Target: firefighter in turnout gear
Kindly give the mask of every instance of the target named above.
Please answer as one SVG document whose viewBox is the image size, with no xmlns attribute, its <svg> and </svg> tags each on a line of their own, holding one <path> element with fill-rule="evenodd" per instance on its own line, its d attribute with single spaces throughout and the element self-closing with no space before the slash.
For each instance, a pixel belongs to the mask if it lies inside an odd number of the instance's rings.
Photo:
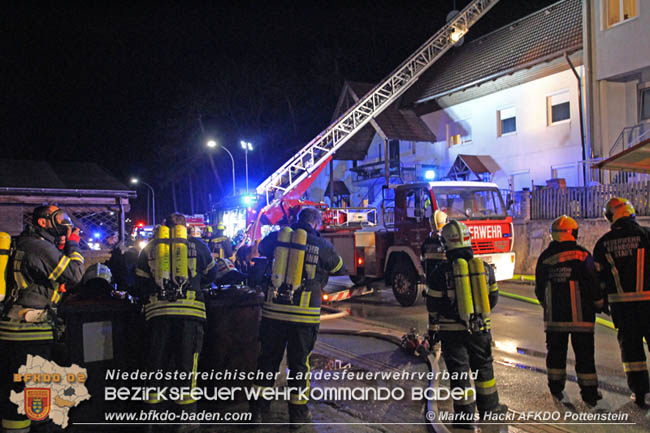
<svg viewBox="0 0 650 433">
<path fill-rule="evenodd" d="M 136 294 L 143 303 L 149 343 L 147 365 L 149 371 L 173 371 L 196 372 L 201 348 L 203 344 L 204 326 L 206 319 L 206 310 L 202 292 L 200 288 L 202 283 L 214 281 L 216 271 L 216 266 L 208 247 L 202 240 L 187 236 L 185 216 L 178 214 L 172 214 L 165 219 L 164 224 L 155 228 L 155 237 L 140 253 L 136 269 Z M 174 402 L 175 410 L 196 411 L 196 402 L 189 394 Z M 196 384 L 196 376 L 174 383 L 175 386 L 195 388 Z M 146 403 L 155 407 L 167 397 L 150 394 Z M 169 383 L 155 382 L 146 385 L 154 387 L 165 387 Z M 186 429 L 191 426 L 181 426 L 180 430 Z"/>
<path fill-rule="evenodd" d="M 445 249 L 442 237 L 440 233 L 443 227 L 447 222 L 447 214 L 440 210 L 436 210 L 430 220 L 431 230 L 430 235 L 424 242 L 421 249 L 421 253 L 424 265 L 425 274 L 428 282 L 438 266 L 446 260 Z"/>
<path fill-rule="evenodd" d="M 0 362 L 2 374 L 0 397 L 2 408 L 2 431 L 16 433 L 49 431 L 53 427 L 50 422 L 40 424 L 31 422 L 26 416 L 17 414 L 17 406 L 9 400 L 10 391 L 23 392 L 23 382 L 13 382 L 13 374 L 18 372 L 19 367 L 25 364 L 28 355 L 39 356 L 50 361 L 57 334 L 56 310 L 67 288 L 75 287 L 82 279 L 84 260 L 79 248 L 79 229 L 73 229 L 72 222 L 65 212 L 56 206 L 41 206 L 34 210 L 32 223 L 15 241 L 15 249 L 8 263 L 8 273 L 13 279 L 7 286 L 7 294 L 2 305 L 3 309 L 0 324 Z M 62 249 L 58 247 L 62 237 L 66 238 Z"/>
<path fill-rule="evenodd" d="M 508 407 L 500 404 L 493 372 L 491 349 L 490 312 L 497 302 L 498 290 L 493 269 L 489 265 L 477 258 L 473 258 L 470 232 L 465 224 L 452 220 L 443 227 L 441 231 L 446 250 L 446 261 L 439 265 L 428 280 L 427 301 L 427 308 L 429 315 L 429 337 L 431 342 L 441 341 L 441 350 L 449 373 L 463 373 L 460 379 L 451 380 L 451 389 L 469 389 L 463 399 L 454 401 L 455 421 L 460 422 L 471 420 L 476 408 L 482 416 L 487 412 L 505 412 Z M 478 372 L 474 391 L 469 380 L 463 376 L 469 370 Z M 473 428 L 472 424 L 458 424 L 459 427 Z"/>
<path fill-rule="evenodd" d="M 605 403 L 598 403 L 601 398 L 598 392 L 598 381 L 595 367 L 594 350 L 594 333 L 595 313 L 601 311 L 604 305 L 603 294 L 597 279 L 593 258 L 586 249 L 577 244 L 578 224 L 573 218 L 564 215 L 553 221 L 550 230 L 552 241 L 540 256 L 537 262 L 535 279 L 536 283 L 535 292 L 537 297 L 544 309 L 544 323 L 546 335 L 547 354 L 546 361 L 549 388 L 553 396 L 561 402 L 568 403 L 568 395 L 564 391 L 566 376 L 566 363 L 569 335 L 574 350 L 576 362 L 575 367 L 582 398 L 589 407 L 598 408 Z"/>
<path fill-rule="evenodd" d="M 344 272 L 343 261 L 330 242 L 320 237 L 317 229 L 322 222 L 321 212 L 314 208 L 302 208 L 297 223 L 270 234 L 260 242 L 259 251 L 262 256 L 273 258 L 271 276 L 263 308 L 259 334 L 261 349 L 257 364 L 258 370 L 267 373 L 277 373 L 286 348 L 289 370 L 295 379 L 289 380 L 289 386 L 309 393 L 310 381 L 303 376 L 309 373 L 309 358 L 316 341 L 320 320 L 321 289 L 327 284 L 329 274 Z M 308 400 L 299 393 L 290 393 L 289 412 L 292 428 L 311 421 L 311 414 L 307 406 Z M 261 398 L 251 401 L 252 422 L 261 422 L 263 412 L 267 412 L 270 402 Z M 274 385 L 274 380 L 256 380 L 253 385 L 262 391 Z"/>
<path fill-rule="evenodd" d="M 213 254 L 214 253 L 216 257 L 221 258 L 229 259 L 233 254 L 233 244 L 231 239 L 224 234 L 225 226 L 221 223 L 219 223 L 216 228 L 210 240 L 210 248 Z"/>
<path fill-rule="evenodd" d="M 645 398 L 650 390 L 648 371 L 643 343 L 644 338 L 650 342 L 650 279 L 645 277 L 650 271 L 650 255 L 646 256 L 645 252 L 650 250 L 650 229 L 640 226 L 635 219 L 635 211 L 632 205 L 627 199 L 616 197 L 607 202 L 604 211 L 606 219 L 611 223 L 611 230 L 599 239 L 594 249 L 594 258 L 601 282 L 604 286 L 607 301 L 615 327 L 618 329 L 618 338 L 624 370 L 627 376 L 628 385 L 632 391 L 636 404 L 642 407 L 646 405 Z"/>
</svg>

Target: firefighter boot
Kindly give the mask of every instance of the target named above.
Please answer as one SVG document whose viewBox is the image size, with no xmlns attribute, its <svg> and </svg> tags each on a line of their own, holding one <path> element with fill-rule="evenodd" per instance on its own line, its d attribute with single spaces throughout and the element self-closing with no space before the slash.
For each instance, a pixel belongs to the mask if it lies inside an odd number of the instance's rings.
<svg viewBox="0 0 650 433">
<path fill-rule="evenodd" d="M 312 415 L 307 405 L 304 404 L 300 405 L 293 404 L 289 404 L 289 416 L 291 425 L 291 429 L 300 429 L 304 424 L 312 423 Z"/>
</svg>

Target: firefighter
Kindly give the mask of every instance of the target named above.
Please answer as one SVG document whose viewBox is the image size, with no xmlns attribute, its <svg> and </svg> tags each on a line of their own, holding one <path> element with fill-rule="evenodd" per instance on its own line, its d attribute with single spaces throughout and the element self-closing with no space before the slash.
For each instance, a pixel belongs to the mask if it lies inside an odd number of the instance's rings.
<svg viewBox="0 0 650 433">
<path fill-rule="evenodd" d="M 199 356 L 203 341 L 206 312 L 201 284 L 214 281 L 216 267 L 207 245 L 198 238 L 188 237 L 185 218 L 182 214 L 172 214 L 167 217 L 162 225 L 156 227 L 155 239 L 149 242 L 139 255 L 136 270 L 136 289 L 134 294 L 144 303 L 144 311 L 147 327 L 149 347 L 146 353 L 148 370 L 154 372 L 160 370 L 164 372 L 175 371 L 196 372 Z M 196 401 L 189 395 L 185 395 L 175 401 L 175 409 L 190 412 L 196 412 Z M 196 384 L 196 376 L 174 382 L 174 386 L 194 388 Z M 153 408 L 168 397 L 150 394 L 145 403 Z M 170 385 L 169 381 L 163 382 L 151 382 L 146 386 L 163 387 Z M 181 425 L 178 430 L 185 431 L 193 429 L 191 425 Z"/>
<path fill-rule="evenodd" d="M 604 402 L 598 402 L 602 397 L 598 392 L 598 381 L 595 367 L 594 350 L 594 331 L 595 313 L 601 311 L 604 305 L 603 294 L 596 276 L 596 272 L 592 256 L 586 249 L 577 244 L 578 224 L 573 218 L 563 215 L 553 221 L 550 230 L 552 241 L 539 257 L 536 267 L 536 282 L 535 293 L 544 310 L 544 323 L 546 335 L 547 354 L 546 361 L 549 388 L 552 395 L 562 403 L 569 403 L 568 394 L 564 391 L 566 376 L 566 361 L 569 336 L 574 350 L 576 362 L 575 367 L 582 398 L 589 407 L 597 409 L 605 409 Z"/>
<path fill-rule="evenodd" d="M 421 253 L 424 265 L 427 280 L 432 276 L 437 266 L 445 261 L 445 250 L 443 240 L 440 234 L 441 229 L 447 222 L 448 217 L 446 213 L 440 210 L 436 210 L 430 220 L 431 231 L 429 236 L 424 242 L 421 249 Z"/>
<path fill-rule="evenodd" d="M 429 338 L 431 346 L 440 340 L 442 353 L 447 369 L 451 374 L 460 373 L 459 378 L 451 380 L 451 390 L 462 389 L 467 390 L 461 400 L 454 400 L 454 420 L 457 420 L 458 427 L 473 428 L 473 424 L 461 422 L 471 420 L 477 407 L 482 418 L 486 412 L 506 412 L 507 406 L 500 404 L 493 372 L 489 311 L 497 304 L 498 290 L 493 269 L 487 264 L 478 259 L 473 259 L 470 232 L 465 224 L 452 220 L 442 227 L 441 234 L 445 244 L 446 261 L 436 268 L 428 281 L 427 300 L 427 308 L 429 315 Z M 469 380 L 463 375 L 470 370 L 478 371 L 474 391 Z"/>
<path fill-rule="evenodd" d="M 635 210 L 631 203 L 625 198 L 614 197 L 607 202 L 604 211 L 605 217 L 611 225 L 611 230 L 598 240 L 594 249 L 594 258 L 599 275 L 604 288 L 614 324 L 618 331 L 618 338 L 624 370 L 627 376 L 628 385 L 633 393 L 633 399 L 639 407 L 646 407 L 645 397 L 650 390 L 648 371 L 643 343 L 644 338 L 650 342 L 650 279 L 645 278 L 646 270 L 650 271 L 650 254 L 647 258 L 644 251 L 650 251 L 650 230 L 639 225 L 635 219 Z"/>
<path fill-rule="evenodd" d="M 321 289 L 327 284 L 329 274 L 344 272 L 343 261 L 330 242 L 320 237 L 317 229 L 323 220 L 319 210 L 307 206 L 299 212 L 298 221 L 291 226 L 270 234 L 262 240 L 259 246 L 260 254 L 268 258 L 274 257 L 271 283 L 267 290 L 259 332 L 261 347 L 257 365 L 258 370 L 267 373 L 277 373 L 286 348 L 289 369 L 293 375 L 309 373 L 309 357 L 316 341 L 320 320 Z M 300 393 L 291 393 L 289 404 L 289 413 L 292 429 L 311 421 L 311 414 L 307 405 L 307 399 L 301 398 Z M 270 401 L 262 399 L 251 401 L 252 422 L 259 423 L 262 419 L 262 413 L 268 410 Z M 288 386 L 308 391 L 310 384 L 308 379 L 291 379 Z M 274 385 L 274 380 L 256 380 L 253 385 L 261 391 Z"/>
<path fill-rule="evenodd" d="M 21 382 L 13 382 L 13 375 L 26 361 L 27 355 L 39 356 L 47 360 L 52 360 L 52 353 L 57 335 L 57 323 L 56 310 L 65 292 L 65 287 L 72 288 L 82 280 L 84 260 L 79 248 L 79 228 L 73 228 L 71 220 L 65 212 L 56 206 L 40 206 L 33 211 L 32 223 L 15 241 L 15 253 L 9 263 L 9 272 L 13 274 L 13 285 L 11 293 L 3 302 L 2 319 L 0 323 L 0 367 L 2 376 L 0 394 L 0 403 L 2 407 L 2 430 L 7 433 L 50 431 L 52 427 L 51 423 L 39 424 L 31 422 L 26 416 L 17 414 L 17 406 L 9 400 L 10 391 L 22 392 L 25 384 Z M 65 237 L 63 249 L 58 248 L 61 237 Z"/>
<path fill-rule="evenodd" d="M 233 254 L 233 244 L 231 239 L 224 234 L 225 227 L 223 223 L 219 223 L 216 228 L 214 232 L 210 241 L 210 246 L 212 253 L 216 254 L 220 258 L 224 258 L 229 259 Z"/>
</svg>

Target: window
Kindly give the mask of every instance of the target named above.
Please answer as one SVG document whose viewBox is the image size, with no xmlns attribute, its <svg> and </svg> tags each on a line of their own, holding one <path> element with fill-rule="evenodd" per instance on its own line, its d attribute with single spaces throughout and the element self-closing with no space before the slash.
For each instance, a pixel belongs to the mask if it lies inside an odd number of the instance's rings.
<svg viewBox="0 0 650 433">
<path fill-rule="evenodd" d="M 637 16 L 637 9 L 636 4 L 637 0 L 603 0 L 604 9 L 605 9 L 603 14 L 604 20 L 604 27 L 609 28 L 619 23 L 633 18 Z"/>
<path fill-rule="evenodd" d="M 470 218 L 479 219 L 484 218 L 505 217 L 506 211 L 502 198 L 498 189 L 488 187 L 435 187 L 433 192 L 439 209 L 447 213 L 449 219 L 465 219 Z"/>
<path fill-rule="evenodd" d="M 502 136 L 507 134 L 516 133 L 516 110 L 515 106 L 510 108 L 504 109 L 497 111 L 498 117 L 498 136 Z"/>
<path fill-rule="evenodd" d="M 650 88 L 641 89 L 641 93 L 639 98 L 641 107 L 640 108 L 640 116 L 641 120 L 646 120 L 650 119 Z"/>
<path fill-rule="evenodd" d="M 569 91 L 567 90 L 556 93 L 547 97 L 547 123 L 549 126 L 570 119 L 570 112 Z"/>
<path fill-rule="evenodd" d="M 471 126 L 469 120 L 469 119 L 447 123 L 446 127 L 447 137 L 447 141 L 448 147 L 463 144 L 467 144 L 472 142 Z"/>
<path fill-rule="evenodd" d="M 430 218 L 433 212 L 429 191 L 425 189 L 415 189 L 408 192 L 406 196 L 406 215 L 408 219 L 420 220 L 423 218 Z"/>
</svg>

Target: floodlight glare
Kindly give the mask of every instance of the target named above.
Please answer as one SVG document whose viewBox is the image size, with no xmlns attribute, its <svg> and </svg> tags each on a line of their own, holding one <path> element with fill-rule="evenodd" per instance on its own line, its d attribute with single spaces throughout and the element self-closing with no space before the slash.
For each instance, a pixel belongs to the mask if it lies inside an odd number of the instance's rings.
<svg viewBox="0 0 650 433">
<path fill-rule="evenodd" d="M 434 180 L 436 176 L 436 174 L 434 170 L 426 170 L 425 173 L 425 179 L 428 180 Z"/>
</svg>

